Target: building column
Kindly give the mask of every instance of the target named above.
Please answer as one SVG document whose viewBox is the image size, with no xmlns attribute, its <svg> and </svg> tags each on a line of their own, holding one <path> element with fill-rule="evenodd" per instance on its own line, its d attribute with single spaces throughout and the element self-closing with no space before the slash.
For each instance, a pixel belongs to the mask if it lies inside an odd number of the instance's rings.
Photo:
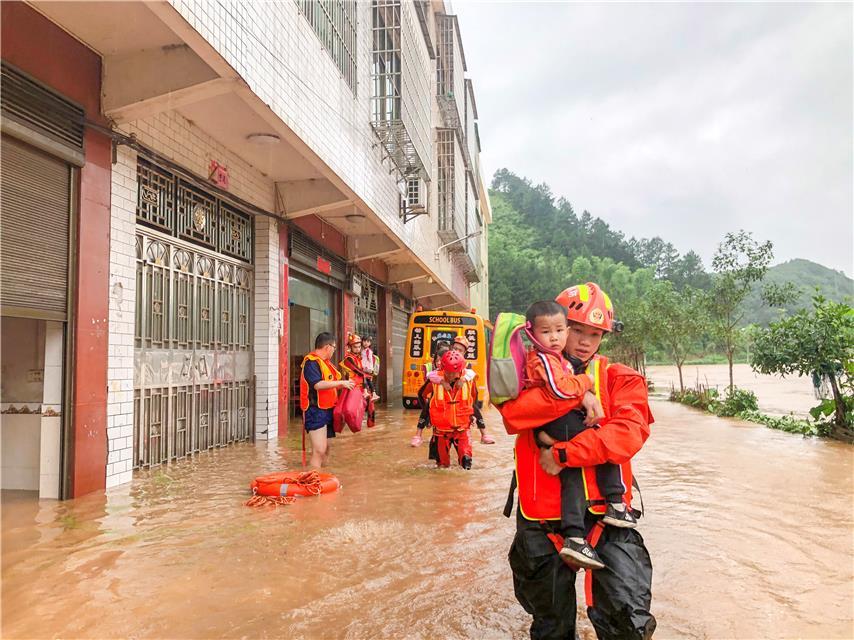
<svg viewBox="0 0 854 640">
<path fill-rule="evenodd" d="M 134 377 L 135 316 L 136 306 L 136 216 L 138 183 L 137 176 L 137 152 L 121 145 L 117 150 L 117 162 L 113 166 L 112 181 L 110 236 L 109 321 L 109 348 L 108 363 L 109 383 L 107 395 L 107 455 L 106 484 L 107 488 L 132 481 L 133 463 Z"/>
<path fill-rule="evenodd" d="M 388 366 L 392 352 L 391 343 L 391 292 L 384 287 L 380 287 L 378 293 L 378 333 L 375 348 L 380 359 L 380 372 L 377 379 L 376 392 L 381 396 L 382 402 L 387 403 L 388 401 L 390 388 L 388 372 Z"/>
<path fill-rule="evenodd" d="M 278 437 L 279 421 L 279 369 L 281 313 L 279 303 L 281 293 L 279 287 L 279 234 L 277 222 L 265 216 L 258 216 L 255 220 L 255 336 L 254 345 L 256 388 L 255 435 L 257 440 L 274 439 Z"/>
<path fill-rule="evenodd" d="M 288 240 L 288 229 L 286 224 L 280 223 L 278 227 L 279 302 L 279 317 L 280 321 L 279 332 L 278 367 L 278 431 L 281 436 L 286 435 L 288 426 L 290 385 L 289 374 L 290 369 L 289 356 L 289 307 L 288 303 L 289 287 L 289 267 L 287 254 Z"/>
<path fill-rule="evenodd" d="M 68 497 L 76 497 L 105 487 L 107 456 L 107 375 L 110 221 L 111 139 L 88 128 L 85 134 L 86 162 L 80 172 L 79 209 L 77 219 L 77 256 L 73 330 L 74 336 L 74 386 L 72 396 L 71 462 L 70 467 L 71 485 Z"/>
<path fill-rule="evenodd" d="M 49 498 L 54 499 L 60 498 L 61 456 L 61 447 L 63 395 L 64 331 L 63 323 L 47 321 L 45 326 L 43 391 L 40 431 L 39 493 L 39 499 Z"/>
</svg>

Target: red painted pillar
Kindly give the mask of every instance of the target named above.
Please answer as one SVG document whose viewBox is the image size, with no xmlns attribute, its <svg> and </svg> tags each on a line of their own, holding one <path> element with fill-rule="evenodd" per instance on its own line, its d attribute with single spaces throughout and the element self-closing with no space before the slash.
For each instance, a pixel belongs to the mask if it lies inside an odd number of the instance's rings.
<svg viewBox="0 0 854 640">
<path fill-rule="evenodd" d="M 109 264 L 110 235 L 111 143 L 108 137 L 87 128 L 85 135 L 85 165 L 80 171 L 79 211 L 77 225 L 76 297 L 74 304 L 74 358 L 72 363 L 74 379 L 72 397 L 71 498 L 105 488 L 107 456 L 107 391 Z"/>
<path fill-rule="evenodd" d="M 288 279 L 289 269 L 287 253 L 288 239 L 288 228 L 284 222 L 278 222 L 278 233 L 279 247 L 278 252 L 279 274 L 279 305 L 282 312 L 282 325 L 279 340 L 278 369 L 279 373 L 278 414 L 278 433 L 280 437 L 286 436 L 290 412 L 289 399 L 290 393 L 289 364 L 289 305 L 288 301 L 289 291 Z"/>
<path fill-rule="evenodd" d="M 347 336 L 355 332 L 355 308 L 352 296 L 345 291 L 341 291 L 342 303 L 342 332 L 345 348 L 346 344 Z"/>
</svg>

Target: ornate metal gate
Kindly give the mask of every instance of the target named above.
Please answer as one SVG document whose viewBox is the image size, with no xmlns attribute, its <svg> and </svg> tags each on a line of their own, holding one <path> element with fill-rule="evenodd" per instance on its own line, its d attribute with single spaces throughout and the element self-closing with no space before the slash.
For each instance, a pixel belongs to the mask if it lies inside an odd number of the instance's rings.
<svg viewBox="0 0 854 640">
<path fill-rule="evenodd" d="M 139 167 L 140 189 L 139 222 L 159 229 L 150 231 L 138 226 L 136 240 L 136 304 L 134 402 L 134 468 L 156 465 L 236 441 L 252 439 L 254 433 L 253 342 L 252 218 L 196 188 L 190 188 L 184 179 L 141 161 Z M 174 225 L 159 223 L 174 220 Z M 191 237 L 194 230 L 201 238 Z"/>
</svg>

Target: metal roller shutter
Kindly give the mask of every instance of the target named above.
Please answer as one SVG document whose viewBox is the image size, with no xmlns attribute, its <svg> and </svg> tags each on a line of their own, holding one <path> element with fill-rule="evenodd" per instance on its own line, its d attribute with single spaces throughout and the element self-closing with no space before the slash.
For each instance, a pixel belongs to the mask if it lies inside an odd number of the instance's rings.
<svg viewBox="0 0 854 640">
<path fill-rule="evenodd" d="M 0 299 L 4 312 L 13 315 L 27 315 L 47 312 L 53 319 L 65 319 L 67 304 L 71 167 L 67 164 L 4 135 L 0 149 L 0 227 L 2 231 L 0 238 Z"/>
<path fill-rule="evenodd" d="M 393 374 L 389 385 L 390 391 L 389 403 L 399 404 L 402 400 L 402 392 L 404 357 L 405 346 L 409 320 L 409 314 L 405 311 L 396 307 L 392 307 L 392 333 L 391 337 L 392 347 L 392 352 L 391 357 Z"/>
</svg>

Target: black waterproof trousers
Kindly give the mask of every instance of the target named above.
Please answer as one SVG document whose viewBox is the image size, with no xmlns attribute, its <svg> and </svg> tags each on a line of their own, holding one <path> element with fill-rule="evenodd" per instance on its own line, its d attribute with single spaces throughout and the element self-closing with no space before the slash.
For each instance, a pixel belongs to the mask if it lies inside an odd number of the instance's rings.
<svg viewBox="0 0 854 640">
<path fill-rule="evenodd" d="M 606 526 L 595 549 L 607 567 L 593 572 L 593 588 L 594 604 L 587 612 L 600 640 L 644 640 L 651 638 L 657 623 L 650 612 L 652 569 L 650 557 L 640 534 L 635 530 Z M 517 530 L 508 558 L 513 573 L 515 596 L 525 610 L 534 617 L 529 632 L 532 640 L 571 640 L 575 638 L 576 614 L 575 572 L 561 560 L 554 545 L 546 535 L 547 531 L 539 522 L 525 519 L 517 509 Z M 593 526 L 595 519 L 588 515 L 588 525 Z"/>
</svg>

